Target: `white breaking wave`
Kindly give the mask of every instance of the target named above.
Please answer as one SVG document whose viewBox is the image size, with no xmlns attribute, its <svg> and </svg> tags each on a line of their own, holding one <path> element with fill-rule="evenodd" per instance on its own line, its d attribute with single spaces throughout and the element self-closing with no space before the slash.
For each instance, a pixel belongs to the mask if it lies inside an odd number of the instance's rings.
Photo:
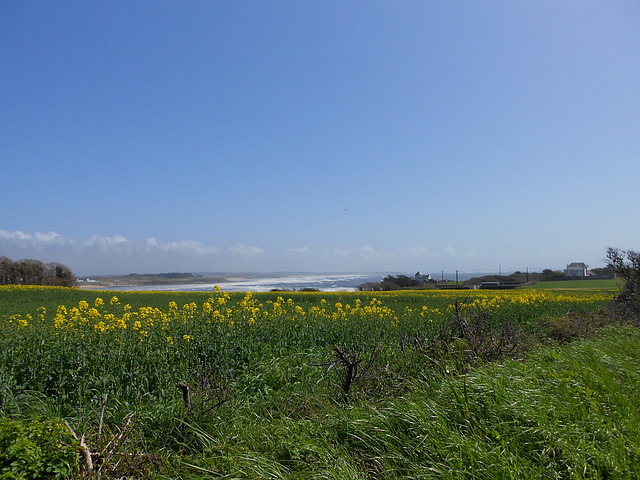
<svg viewBox="0 0 640 480">
<path fill-rule="evenodd" d="M 245 291 L 249 292 L 267 292 L 275 289 L 298 290 L 305 288 L 315 288 L 321 291 L 329 292 L 334 291 L 355 291 L 359 285 L 369 282 L 378 282 L 387 274 L 363 273 L 354 273 L 352 274 L 315 274 L 280 276 L 242 279 L 206 284 L 201 283 L 195 284 L 165 285 L 148 285 L 109 287 L 117 290 L 134 291 L 213 291 L 217 285 L 222 291 L 239 292 Z"/>
</svg>

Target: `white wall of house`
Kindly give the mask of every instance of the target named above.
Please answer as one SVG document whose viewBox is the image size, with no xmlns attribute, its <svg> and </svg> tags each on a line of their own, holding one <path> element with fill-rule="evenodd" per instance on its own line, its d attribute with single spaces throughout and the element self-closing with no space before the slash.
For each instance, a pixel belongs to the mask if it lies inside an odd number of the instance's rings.
<svg viewBox="0 0 640 480">
<path fill-rule="evenodd" d="M 564 275 L 572 277 L 586 277 L 590 275 L 589 266 L 583 263 L 573 263 L 566 266 L 568 267 L 564 271 Z"/>
</svg>

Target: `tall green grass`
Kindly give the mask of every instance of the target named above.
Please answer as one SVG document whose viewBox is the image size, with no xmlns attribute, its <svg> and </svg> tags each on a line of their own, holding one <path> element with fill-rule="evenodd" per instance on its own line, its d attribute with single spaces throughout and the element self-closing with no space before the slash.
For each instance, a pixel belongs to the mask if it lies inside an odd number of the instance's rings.
<svg viewBox="0 0 640 480">
<path fill-rule="evenodd" d="M 215 418 L 204 424 L 185 423 L 184 427 L 195 439 L 186 456 L 173 466 L 185 479 L 207 474 L 233 478 L 326 478 L 363 479 L 367 478 L 520 479 L 640 478 L 640 413 L 636 386 L 640 378 L 640 333 L 634 328 L 607 329 L 600 338 L 561 347 L 540 349 L 525 361 L 504 361 L 479 368 L 469 374 L 428 383 L 416 382 L 404 396 L 347 407 L 328 404 L 316 405 L 304 414 L 265 417 L 251 415 L 250 409 Z"/>
<path fill-rule="evenodd" d="M 455 315 L 487 315 L 490 341 L 507 321 L 533 333 L 541 317 L 588 315 L 611 298 L 601 292 L 505 292 L 281 293 L 266 294 L 93 292 L 68 289 L 0 289 L 0 412 L 15 419 L 64 417 L 79 432 L 85 433 L 89 446 L 109 457 L 103 464 L 103 474 L 166 478 L 634 478 L 638 475 L 638 400 L 631 389 L 638 383 L 639 334 L 632 328 L 609 329 L 601 338 L 535 351 L 525 360 L 500 360 L 471 370 L 464 362 L 470 347 L 467 339 L 440 335 Z M 359 374 L 347 396 L 340 387 L 347 370 L 336 355 L 336 348 L 357 363 Z M 83 300 L 93 307 L 99 297 L 105 300 L 94 319 L 86 307 L 75 321 L 70 313 L 56 321 L 58 304 L 70 311 Z M 180 380 L 190 386 L 192 407 L 188 409 L 176 384 Z M 103 415 L 101 407 L 104 394 L 109 394 Z M 101 416 L 105 427 L 97 432 Z"/>
</svg>

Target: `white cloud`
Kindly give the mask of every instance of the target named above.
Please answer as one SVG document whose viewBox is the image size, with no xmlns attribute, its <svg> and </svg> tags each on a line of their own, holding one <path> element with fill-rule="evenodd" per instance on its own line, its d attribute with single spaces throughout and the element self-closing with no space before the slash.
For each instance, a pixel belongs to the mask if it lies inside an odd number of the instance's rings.
<svg viewBox="0 0 640 480">
<path fill-rule="evenodd" d="M 359 249 L 359 255 L 366 258 L 378 256 L 381 252 L 380 251 L 376 251 L 373 247 L 368 246 L 364 246 Z"/>
<path fill-rule="evenodd" d="M 175 242 L 160 243 L 153 237 L 152 237 L 145 240 L 144 244 L 146 252 L 151 252 L 154 250 L 158 250 L 163 252 L 180 253 L 190 255 L 216 255 L 220 252 L 217 247 L 210 245 L 206 245 L 201 242 L 190 240 L 175 241 Z"/>
<path fill-rule="evenodd" d="M 96 235 L 92 235 L 84 244 L 84 248 L 97 248 L 106 251 L 115 249 L 120 252 L 131 250 L 132 244 L 125 237 L 118 235 L 111 237 L 105 237 Z"/>
<path fill-rule="evenodd" d="M 156 273 L 170 271 L 198 272 L 235 271 L 239 272 L 260 271 L 414 271 L 419 269 L 424 272 L 445 270 L 478 268 L 486 264 L 506 264 L 505 252 L 498 258 L 490 257 L 486 252 L 469 249 L 456 250 L 451 246 L 430 249 L 424 246 L 409 246 L 401 248 L 377 248 L 370 245 L 341 247 L 316 250 L 307 246 L 292 247 L 278 255 L 269 255 L 262 247 L 238 243 L 223 251 L 215 246 L 192 240 L 182 240 L 163 242 L 152 236 L 140 241 L 133 241 L 121 235 L 105 236 L 93 235 L 84 241 L 78 241 L 52 231 L 32 234 L 21 231 L 0 230 L 0 255 L 15 259 L 36 258 L 46 262 L 58 262 L 67 265 L 78 274 Z"/>
<path fill-rule="evenodd" d="M 406 255 L 410 257 L 421 257 L 432 256 L 435 254 L 424 247 L 409 247 L 406 251 Z"/>
<path fill-rule="evenodd" d="M 142 242 L 133 242 L 122 236 L 118 235 L 111 237 L 104 237 L 96 235 L 92 235 L 84 244 L 85 249 L 91 249 L 98 248 L 106 252 L 123 253 L 139 255 L 151 255 L 159 253 L 168 253 L 180 255 L 217 255 L 219 251 L 217 247 L 210 245 L 206 245 L 201 242 L 190 240 L 185 240 L 161 243 L 154 237 L 147 238 Z"/>
<path fill-rule="evenodd" d="M 255 246 L 249 246 L 239 243 L 237 245 L 230 247 L 231 253 L 238 256 L 245 257 L 264 254 L 266 252 L 262 248 Z"/>
<path fill-rule="evenodd" d="M 66 245 L 73 244 L 73 240 L 69 238 L 55 232 L 49 231 L 48 233 L 44 233 L 36 232 L 34 236 L 35 240 L 40 244 L 47 245 Z"/>
<path fill-rule="evenodd" d="M 6 230 L 0 230 L 0 242 L 5 245 L 8 245 L 20 248 L 30 248 L 39 249 L 54 246 L 65 246 L 73 244 L 73 240 L 69 238 L 52 231 L 45 233 L 37 232 L 33 235 L 25 233 L 21 231 L 15 231 L 11 232 Z"/>
<path fill-rule="evenodd" d="M 155 237 L 152 237 L 145 239 L 145 244 L 146 248 L 150 250 L 154 248 L 157 248 L 159 244 L 156 238 Z"/>
<path fill-rule="evenodd" d="M 187 271 L 201 271 L 216 266 L 219 251 L 217 247 L 192 240 L 185 240 L 163 243 L 152 237 L 140 242 L 134 242 L 121 235 L 107 236 L 93 235 L 83 242 L 78 242 L 55 232 L 29 234 L 22 231 L 0 230 L 0 254 L 16 260 L 24 258 L 36 258 L 46 262 L 54 261 L 68 265 L 75 272 L 86 274 L 135 272 L 155 272 L 176 269 Z"/>
<path fill-rule="evenodd" d="M 447 255 L 449 256 L 456 257 L 458 254 L 455 249 L 451 246 L 447 246 L 443 248 L 443 252 Z"/>
<path fill-rule="evenodd" d="M 31 238 L 32 238 L 32 236 L 21 231 L 18 231 L 10 232 L 6 230 L 0 230 L 0 238 L 8 240 L 27 240 Z"/>
</svg>

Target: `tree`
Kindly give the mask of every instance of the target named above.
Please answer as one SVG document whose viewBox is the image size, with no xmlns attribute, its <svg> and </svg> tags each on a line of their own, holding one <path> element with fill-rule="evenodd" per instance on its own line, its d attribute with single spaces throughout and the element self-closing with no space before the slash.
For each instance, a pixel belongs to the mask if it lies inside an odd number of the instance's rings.
<svg viewBox="0 0 640 480">
<path fill-rule="evenodd" d="M 625 251 L 615 248 L 608 247 L 607 251 L 608 267 L 612 268 L 614 272 L 625 280 L 625 284 L 623 288 L 623 298 L 640 300 L 640 252 L 629 250 Z"/>
<path fill-rule="evenodd" d="M 18 283 L 17 267 L 14 261 L 3 255 L 0 259 L 0 284 L 5 285 Z"/>
<path fill-rule="evenodd" d="M 49 285 L 71 287 L 76 285 L 77 279 L 70 269 L 64 265 L 57 263 L 50 263 L 45 266 L 45 272 L 43 280 L 43 285 Z"/>
<path fill-rule="evenodd" d="M 28 259 L 15 262 L 3 255 L 0 259 L 0 285 L 18 284 L 27 285 L 46 285 L 72 287 L 76 285 L 77 279 L 73 273 L 67 266 L 57 263 L 52 263 L 44 264 L 41 260 Z"/>
<path fill-rule="evenodd" d="M 566 277 L 563 272 L 559 271 L 554 271 L 548 268 L 543 270 L 540 279 L 542 281 L 551 281 L 564 280 L 567 278 Z"/>
<path fill-rule="evenodd" d="M 605 266 L 607 267 L 601 268 L 597 267 L 595 268 L 591 268 L 590 271 L 592 277 L 595 276 L 613 276 L 615 273 L 613 269 L 610 265 Z"/>
<path fill-rule="evenodd" d="M 23 285 L 42 285 L 43 277 L 44 279 L 45 266 L 42 261 L 33 259 L 26 259 L 18 262 L 17 265 L 19 283 Z"/>
</svg>

